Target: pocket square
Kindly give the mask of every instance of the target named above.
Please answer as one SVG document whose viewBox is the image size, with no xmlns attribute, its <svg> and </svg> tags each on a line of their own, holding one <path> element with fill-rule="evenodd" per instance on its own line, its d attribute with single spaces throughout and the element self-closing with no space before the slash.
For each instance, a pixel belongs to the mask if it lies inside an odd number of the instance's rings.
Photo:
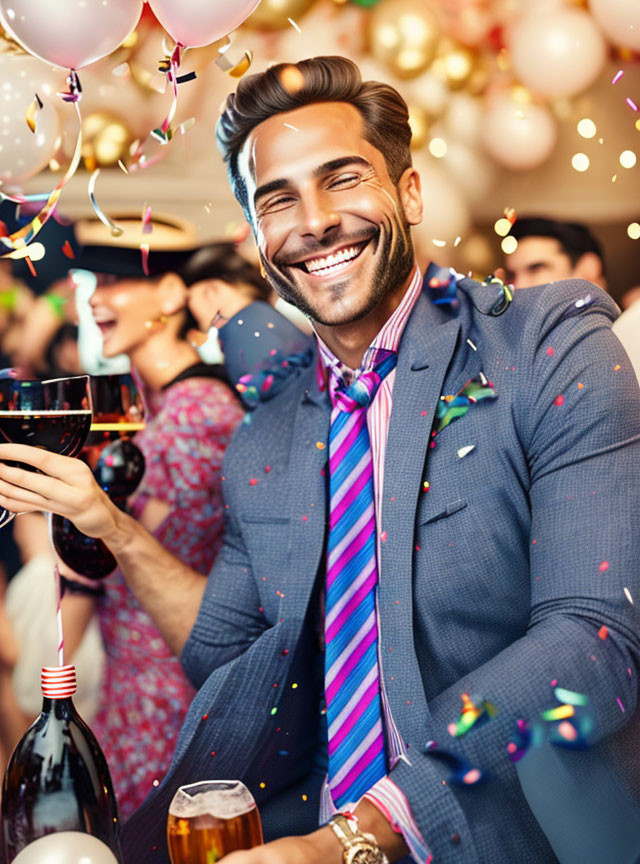
<svg viewBox="0 0 640 864">
<path fill-rule="evenodd" d="M 437 409 L 434 430 L 432 434 L 433 438 L 454 421 L 466 415 L 472 406 L 486 399 L 497 399 L 497 392 L 489 381 L 484 377 L 470 379 L 457 394 L 441 396 Z"/>
</svg>

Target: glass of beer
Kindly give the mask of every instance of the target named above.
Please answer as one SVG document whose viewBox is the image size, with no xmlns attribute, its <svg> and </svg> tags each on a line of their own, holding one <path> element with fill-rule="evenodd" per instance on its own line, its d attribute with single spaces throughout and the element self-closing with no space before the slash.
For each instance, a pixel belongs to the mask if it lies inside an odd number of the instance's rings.
<svg viewBox="0 0 640 864">
<path fill-rule="evenodd" d="M 170 805 L 167 828 L 168 847 L 172 864 L 212 864 L 233 851 L 250 849 L 263 843 L 260 817 L 256 803 L 246 786 L 241 781 L 206 781 L 183 786 L 178 789 Z"/>
</svg>

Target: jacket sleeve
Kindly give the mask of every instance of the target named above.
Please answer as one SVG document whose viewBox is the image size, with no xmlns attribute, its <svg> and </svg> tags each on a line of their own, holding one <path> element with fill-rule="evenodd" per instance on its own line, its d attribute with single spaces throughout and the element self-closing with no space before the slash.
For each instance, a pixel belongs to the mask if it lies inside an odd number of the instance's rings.
<svg viewBox="0 0 640 864">
<path fill-rule="evenodd" d="M 241 311 L 219 330 L 219 336 L 229 377 L 234 387 L 239 390 L 245 404 L 252 409 L 260 402 L 273 397 L 299 368 L 310 365 L 313 340 L 267 303 L 256 301 Z"/>
<path fill-rule="evenodd" d="M 591 284 L 575 281 L 543 289 L 525 324 L 520 343 L 520 397 L 513 409 L 519 447 L 523 448 L 529 465 L 531 522 L 530 551 L 531 613 L 527 632 L 517 641 L 429 702 L 435 747 L 423 742 L 410 751 L 410 764 L 400 760 L 389 775 L 406 796 L 423 836 L 438 864 L 484 862 L 486 827 L 467 819 L 469 795 L 499 795 L 515 782 L 516 765 L 509 759 L 508 744 L 516 741 L 518 719 L 540 725 L 542 712 L 560 706 L 554 687 L 586 696 L 588 705 L 578 709 L 584 719 L 584 744 L 589 748 L 615 734 L 631 719 L 637 704 L 640 661 L 639 573 L 640 547 L 640 402 L 638 386 L 631 364 L 610 326 L 617 311 L 612 301 Z M 463 692 L 477 704 L 487 702 L 496 707 L 495 717 L 486 716 L 461 737 L 452 737 L 448 726 L 460 718 Z M 477 779 L 476 769 L 492 781 L 492 792 L 465 785 L 465 779 Z M 572 795 L 582 795 L 582 780 L 568 761 Z M 544 814 L 534 812 L 545 832 Z M 565 824 L 567 838 L 572 826 Z"/>
<path fill-rule="evenodd" d="M 223 544 L 209 575 L 197 619 L 181 655 L 181 662 L 185 673 L 195 688 L 199 688 L 214 670 L 228 663 L 245 652 L 268 627 L 260 611 L 260 601 L 249 556 L 245 546 L 232 492 L 233 483 L 225 480 L 223 487 L 225 514 L 225 528 Z M 231 460 L 225 455 L 223 480 L 232 470 Z"/>
</svg>

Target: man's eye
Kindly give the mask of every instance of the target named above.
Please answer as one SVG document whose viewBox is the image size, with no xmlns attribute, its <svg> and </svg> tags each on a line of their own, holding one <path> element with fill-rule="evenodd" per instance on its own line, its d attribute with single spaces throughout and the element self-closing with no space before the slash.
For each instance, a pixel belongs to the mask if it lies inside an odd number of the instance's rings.
<svg viewBox="0 0 640 864">
<path fill-rule="evenodd" d="M 283 209 L 294 201 L 293 196 L 284 195 L 267 201 L 260 209 L 262 215 L 271 213 Z"/>
<path fill-rule="evenodd" d="M 360 174 L 343 174 L 331 180 L 328 186 L 329 189 L 339 189 L 352 188 L 360 182 L 361 178 Z"/>
</svg>

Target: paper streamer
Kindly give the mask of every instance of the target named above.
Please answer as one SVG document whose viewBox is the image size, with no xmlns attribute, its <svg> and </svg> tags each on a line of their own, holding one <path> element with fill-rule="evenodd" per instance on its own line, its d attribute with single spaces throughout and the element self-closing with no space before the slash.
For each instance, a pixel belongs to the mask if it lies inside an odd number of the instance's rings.
<svg viewBox="0 0 640 864">
<path fill-rule="evenodd" d="M 89 180 L 88 190 L 92 208 L 102 223 L 110 229 L 112 236 L 117 237 L 121 236 L 124 232 L 122 228 L 115 223 L 102 209 L 99 205 L 95 193 L 95 188 L 97 180 L 100 174 L 99 168 L 94 171 Z"/>
</svg>

